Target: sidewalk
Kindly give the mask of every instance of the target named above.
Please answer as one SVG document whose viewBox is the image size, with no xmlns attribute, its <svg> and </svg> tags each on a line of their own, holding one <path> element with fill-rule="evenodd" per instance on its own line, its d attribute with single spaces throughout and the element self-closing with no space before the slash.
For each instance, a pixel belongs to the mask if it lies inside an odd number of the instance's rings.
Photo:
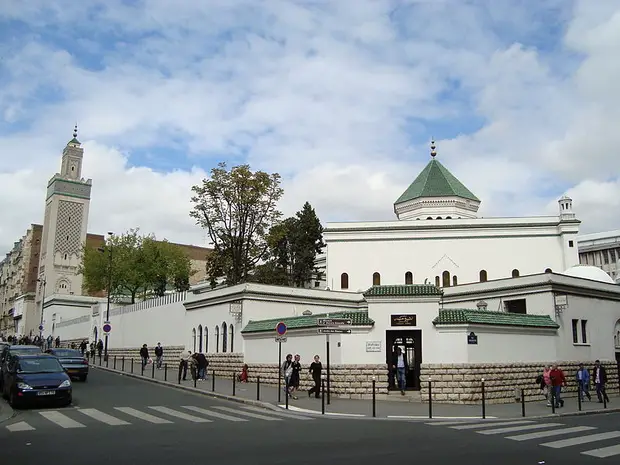
<svg viewBox="0 0 620 465">
<path fill-rule="evenodd" d="M 272 385 L 234 382 L 232 377 L 216 376 L 214 381 L 210 371 L 205 381 L 196 381 L 195 388 L 201 391 L 227 397 L 265 403 L 285 408 L 286 401 L 283 390 L 278 399 L 278 388 Z M 376 417 L 398 419 L 429 419 L 429 403 L 404 402 L 399 399 L 398 393 L 394 393 L 396 400 L 377 400 L 375 404 Z M 364 400 L 342 399 L 332 395 L 330 404 L 325 400 L 325 411 L 328 416 L 373 417 L 373 400 Z M 583 402 L 579 412 L 577 397 L 565 398 L 565 407 L 555 410 L 558 415 L 620 411 L 620 397 L 614 392 L 610 394 L 611 400 L 606 409 L 596 401 L 595 394 L 592 402 Z M 432 418 L 461 419 L 482 418 L 483 413 L 482 404 L 470 405 L 432 403 Z M 168 368 L 167 372 L 163 369 L 153 371 L 152 365 L 147 366 L 142 375 L 140 363 L 134 363 L 134 376 L 141 378 L 168 382 L 178 386 L 178 368 Z M 509 404 L 485 404 L 485 416 L 489 419 L 496 418 L 500 419 L 523 417 L 522 404 L 517 402 Z M 306 391 L 300 391 L 297 395 L 298 399 L 289 399 L 289 411 L 310 414 L 321 414 L 322 399 L 309 398 Z M 525 416 L 530 418 L 552 415 L 552 410 L 542 398 L 540 402 L 525 402 Z M 109 368 L 105 368 L 105 362 L 100 368 L 98 362 L 90 366 L 116 372 L 122 372 L 119 361 L 115 371 L 111 360 Z M 181 381 L 180 385 L 191 389 L 195 386 L 188 371 L 188 380 Z M 129 374 L 132 370 L 126 361 L 124 373 Z"/>
</svg>

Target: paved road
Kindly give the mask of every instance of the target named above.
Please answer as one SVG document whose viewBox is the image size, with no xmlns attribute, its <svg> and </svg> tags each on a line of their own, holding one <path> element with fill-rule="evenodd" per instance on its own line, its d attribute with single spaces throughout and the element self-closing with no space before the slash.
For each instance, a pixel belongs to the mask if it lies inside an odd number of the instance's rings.
<svg viewBox="0 0 620 465">
<path fill-rule="evenodd" d="M 44 458 L 55 463 L 97 465 L 127 463 L 140 465 L 216 463 L 229 465 L 244 464 L 305 464 L 328 463 L 366 465 L 396 461 L 404 463 L 422 462 L 440 465 L 501 463 L 505 465 L 548 464 L 577 465 L 617 463 L 620 453 L 602 459 L 582 452 L 598 450 L 598 455 L 604 455 L 604 448 L 620 444 L 620 433 L 615 429 L 620 421 L 620 414 L 534 421 L 500 426 L 501 420 L 452 424 L 441 422 L 386 421 L 367 419 L 312 418 L 281 412 L 254 410 L 243 404 L 226 402 L 108 373 L 94 371 L 87 384 L 75 386 L 75 408 L 20 411 L 15 418 L 0 424 L 1 455 L 17 464 L 36 463 Z M 609 439 L 583 443 L 585 437 L 608 432 Z M 543 444 L 572 438 L 573 443 L 553 446 Z M 544 437 L 540 433 L 561 431 L 562 434 Z M 579 446 L 574 438 L 582 438 Z M 525 438 L 524 434 L 539 434 Z"/>
</svg>

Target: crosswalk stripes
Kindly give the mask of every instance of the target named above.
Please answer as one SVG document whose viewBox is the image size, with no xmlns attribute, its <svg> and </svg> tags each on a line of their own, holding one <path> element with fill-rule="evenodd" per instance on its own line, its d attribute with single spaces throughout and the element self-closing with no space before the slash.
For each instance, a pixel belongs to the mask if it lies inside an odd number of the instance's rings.
<svg viewBox="0 0 620 465">
<path fill-rule="evenodd" d="M 107 426 L 126 426 L 141 422 L 161 425 L 171 424 L 179 420 L 194 423 L 211 423 L 215 420 L 220 420 L 234 422 L 246 422 L 254 420 L 267 421 L 298 420 L 313 420 L 314 418 L 288 414 L 252 406 L 245 406 L 235 409 L 223 406 L 212 406 L 205 408 L 194 406 L 182 406 L 178 409 L 165 406 L 148 406 L 141 409 L 130 407 L 112 407 L 116 414 L 107 413 L 101 410 L 93 408 L 82 408 L 68 409 L 63 411 L 49 410 L 35 412 L 25 421 L 18 421 L 6 426 L 6 430 L 12 433 L 27 431 L 34 431 L 40 427 L 53 426 L 65 429 L 85 428 L 94 424 L 103 424 Z M 146 413 L 150 411 L 157 414 Z"/>
<path fill-rule="evenodd" d="M 527 420 L 513 420 L 515 421 L 483 422 L 468 423 L 464 422 L 429 422 L 425 425 L 434 426 L 442 426 L 465 433 L 472 432 L 477 434 L 490 436 L 495 435 L 505 435 L 504 439 L 521 442 L 542 440 L 546 438 L 565 436 L 573 436 L 549 442 L 543 442 L 538 445 L 555 449 L 583 446 L 590 447 L 597 443 L 603 447 L 595 448 L 579 452 L 580 454 L 598 458 L 604 458 L 620 456 L 620 444 L 600 444 L 605 441 L 609 441 L 620 438 L 620 431 L 614 431 L 594 433 L 598 428 L 593 426 L 571 426 L 560 423 L 546 423 Z"/>
</svg>

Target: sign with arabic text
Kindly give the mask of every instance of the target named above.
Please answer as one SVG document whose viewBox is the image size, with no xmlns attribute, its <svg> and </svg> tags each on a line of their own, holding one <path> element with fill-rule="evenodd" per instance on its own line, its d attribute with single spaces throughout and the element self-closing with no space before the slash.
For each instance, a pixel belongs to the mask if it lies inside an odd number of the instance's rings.
<svg viewBox="0 0 620 465">
<path fill-rule="evenodd" d="M 391 326 L 395 327 L 402 326 L 417 326 L 417 316 L 414 314 L 400 314 L 396 315 L 391 315 Z"/>
</svg>

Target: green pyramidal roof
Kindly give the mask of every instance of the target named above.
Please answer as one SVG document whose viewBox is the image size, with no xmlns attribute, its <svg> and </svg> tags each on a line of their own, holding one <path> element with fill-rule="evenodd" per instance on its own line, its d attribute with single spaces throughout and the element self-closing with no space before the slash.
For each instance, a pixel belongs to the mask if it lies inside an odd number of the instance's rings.
<svg viewBox="0 0 620 465">
<path fill-rule="evenodd" d="M 469 190 L 446 168 L 438 161 L 433 158 L 408 188 L 399 198 L 396 202 L 397 204 L 422 197 L 459 197 L 476 201 L 480 200 Z"/>
</svg>

